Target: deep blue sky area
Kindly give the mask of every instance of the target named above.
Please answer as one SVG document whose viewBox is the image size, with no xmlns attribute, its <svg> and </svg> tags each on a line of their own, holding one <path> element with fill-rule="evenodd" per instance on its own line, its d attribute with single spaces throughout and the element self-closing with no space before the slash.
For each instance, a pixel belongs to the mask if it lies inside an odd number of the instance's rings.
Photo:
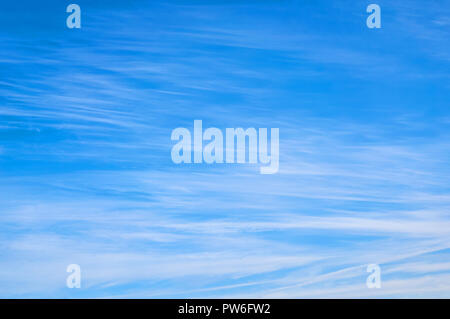
<svg viewBox="0 0 450 319">
<path fill-rule="evenodd" d="M 0 297 L 80 298 L 108 297 L 131 298 L 246 297 L 250 298 L 359 297 L 421 297 L 450 298 L 450 93 L 450 1 L 186 1 L 16 1 L 0 3 Z M 280 128 L 279 171 L 271 175 L 260 174 L 259 164 L 175 164 L 171 157 L 171 132 L 180 126 L 192 130 L 194 120 L 203 120 L 203 128 Z M 81 29 L 68 29 L 66 7 L 73 2 L 81 7 Z M 367 264 L 380 265 L 382 288 L 366 288 Z M 373 2 L 381 7 L 381 28 L 368 29 L 366 7 Z M 68 264 L 78 264 L 81 269 L 81 289 L 66 287 Z"/>
</svg>

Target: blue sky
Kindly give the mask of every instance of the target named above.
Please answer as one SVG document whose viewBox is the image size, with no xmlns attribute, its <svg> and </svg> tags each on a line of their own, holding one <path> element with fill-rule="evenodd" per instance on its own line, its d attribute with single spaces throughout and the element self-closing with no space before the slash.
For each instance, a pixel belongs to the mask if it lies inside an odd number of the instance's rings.
<svg viewBox="0 0 450 319">
<path fill-rule="evenodd" d="M 382 29 L 367 29 L 367 1 L 94 1 L 75 1 L 82 9 L 82 29 L 66 28 L 66 2 L 45 0 L 1 3 L 0 16 L 0 297 L 82 298 L 248 297 L 253 298 L 360 297 L 450 297 L 450 113 L 449 109 L 450 31 L 450 1 L 377 1 L 381 8 Z M 259 175 L 259 164 L 175 165 L 170 158 L 172 130 L 178 127 L 192 128 L 194 119 L 202 119 L 204 127 L 280 128 L 280 166 L 278 174 Z M 66 266 L 79 263 L 82 273 L 81 289 L 66 288 Z M 367 263 L 381 266 L 382 289 L 367 289 Z"/>
</svg>

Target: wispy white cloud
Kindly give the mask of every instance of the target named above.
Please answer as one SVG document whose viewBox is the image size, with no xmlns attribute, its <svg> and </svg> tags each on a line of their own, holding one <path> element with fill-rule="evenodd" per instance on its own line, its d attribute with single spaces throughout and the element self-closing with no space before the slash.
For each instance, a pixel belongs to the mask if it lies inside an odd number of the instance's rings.
<svg viewBox="0 0 450 319">
<path fill-rule="evenodd" d="M 73 297 L 65 287 L 67 264 L 78 263 L 81 267 L 85 297 L 187 297 L 446 297 L 449 292 L 449 246 L 450 212 L 448 120 L 445 114 L 427 115 L 443 108 L 446 97 L 435 89 L 427 107 L 419 105 L 426 99 L 412 91 L 420 91 L 426 81 L 447 78 L 439 67 L 433 73 L 428 66 L 416 63 L 417 58 L 445 67 L 445 21 L 442 14 L 422 26 L 422 13 L 396 6 L 395 17 L 398 28 L 378 35 L 387 48 L 376 45 L 375 36 L 359 32 L 337 37 L 344 27 L 336 22 L 330 32 L 317 25 L 313 28 L 283 7 L 271 3 L 267 9 L 245 5 L 170 5 L 140 14 L 107 10 L 95 16 L 84 29 L 91 37 L 56 33 L 53 45 L 26 37 L 19 39 L 2 34 L 0 62 L 4 67 L 0 84 L 1 101 L 0 150 L 2 169 L 0 229 L 0 295 L 7 297 L 36 296 Z M 279 127 L 281 134 L 279 175 L 262 176 L 255 165 L 174 166 L 170 159 L 170 131 L 177 126 L 191 126 L 194 119 L 201 119 L 208 125 L 219 127 Z M 365 285 L 368 263 L 378 263 L 382 270 L 382 290 L 368 290 Z M 396 41 L 404 31 L 416 45 L 426 44 L 413 56 Z M 342 9 L 353 18 L 365 20 L 364 11 L 348 8 Z M 324 18 L 324 9 L 311 14 Z"/>
</svg>

